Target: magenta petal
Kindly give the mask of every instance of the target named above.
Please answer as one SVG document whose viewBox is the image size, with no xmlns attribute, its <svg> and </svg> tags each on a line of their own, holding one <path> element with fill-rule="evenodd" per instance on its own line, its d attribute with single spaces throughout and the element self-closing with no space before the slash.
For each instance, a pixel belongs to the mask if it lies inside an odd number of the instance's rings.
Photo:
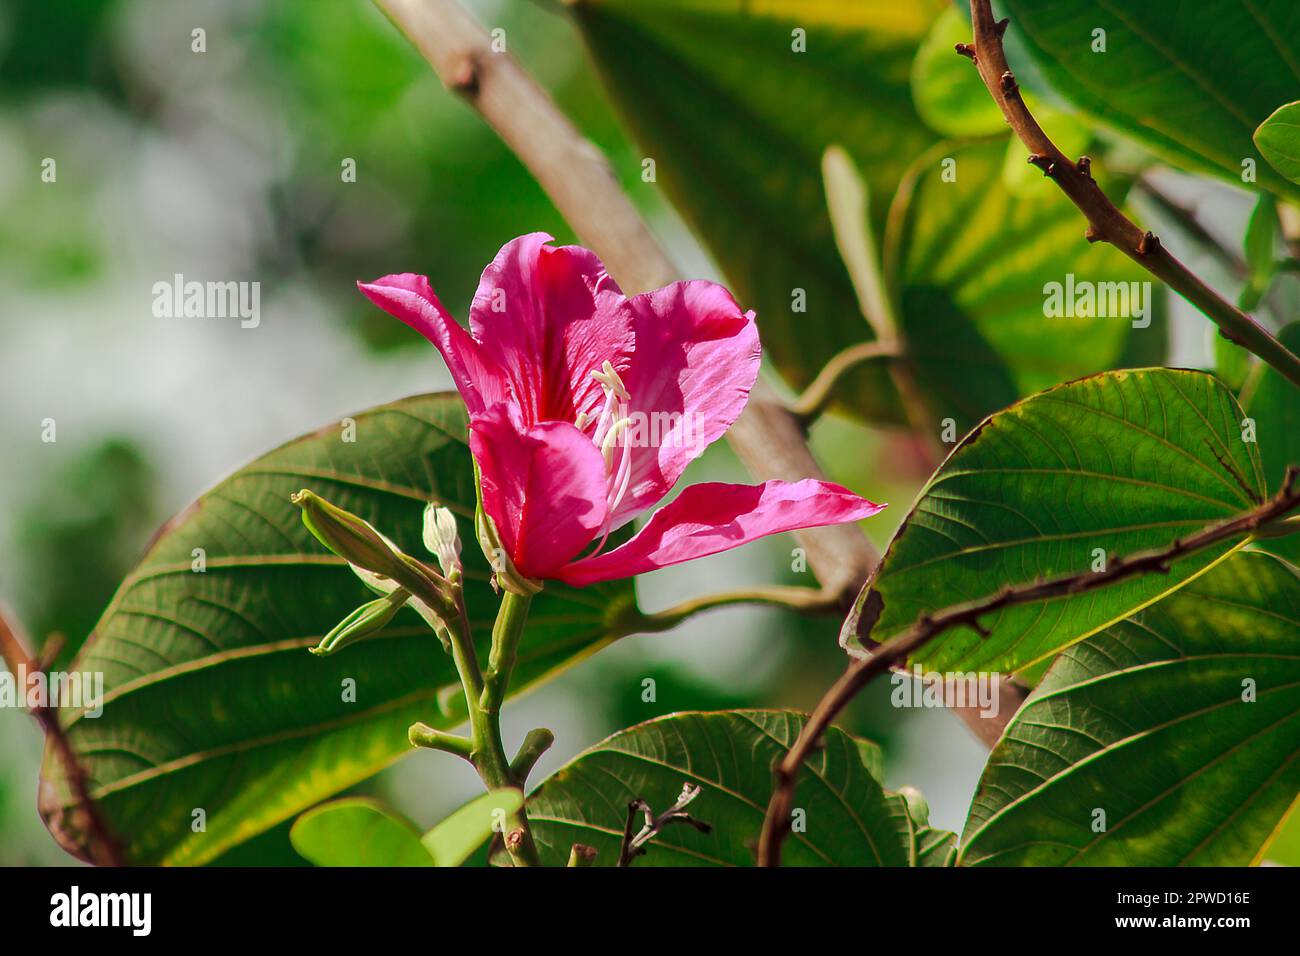
<svg viewBox="0 0 1300 956">
<path fill-rule="evenodd" d="M 632 298 L 636 337 L 632 366 L 624 379 L 631 397 L 629 407 L 638 430 L 631 431 L 632 475 L 628 490 L 610 522 L 616 527 L 660 500 L 675 484 L 689 463 L 729 428 L 743 410 L 760 368 L 761 348 L 753 312 L 743 312 L 727 290 L 709 281 L 681 282 Z"/>
<path fill-rule="evenodd" d="M 644 527 L 628 541 L 612 551 L 572 563 L 554 575 L 566 583 L 581 586 L 626 577 L 724 551 L 774 533 L 859 520 L 878 513 L 885 506 L 870 502 L 836 484 L 807 479 L 795 482 L 772 480 L 756 486 L 706 482 L 685 488 L 677 498 L 654 513 Z"/>
<path fill-rule="evenodd" d="M 508 383 L 501 371 L 483 352 L 481 348 L 444 308 L 434 293 L 427 278 L 420 275 L 407 273 L 386 276 L 371 283 L 358 283 L 359 290 L 374 303 L 423 335 L 440 350 L 456 385 L 471 414 L 478 414 L 488 407 L 506 399 L 508 395 Z"/>
<path fill-rule="evenodd" d="M 594 253 L 578 246 L 550 246 L 551 236 L 535 232 L 508 242 L 484 271 L 470 311 L 470 330 L 485 352 L 508 375 L 529 423 L 546 420 L 574 421 L 582 411 L 594 419 L 605 399 L 600 386 L 590 375 L 609 361 L 619 373 L 626 371 L 633 347 L 632 312 L 627 300 Z"/>
<path fill-rule="evenodd" d="M 518 570 L 526 577 L 547 579 L 591 542 L 601 528 L 606 514 L 606 473 L 603 458 L 590 439 L 572 425 L 564 422 L 545 422 L 527 427 L 517 407 L 501 404 L 470 420 L 470 448 L 480 467 L 484 509 L 496 524 L 502 543 Z"/>
</svg>

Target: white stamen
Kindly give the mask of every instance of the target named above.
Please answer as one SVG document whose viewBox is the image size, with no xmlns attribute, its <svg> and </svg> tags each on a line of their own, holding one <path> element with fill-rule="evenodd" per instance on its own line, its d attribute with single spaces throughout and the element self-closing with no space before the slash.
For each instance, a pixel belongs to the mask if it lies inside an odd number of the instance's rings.
<svg viewBox="0 0 1300 956">
<path fill-rule="evenodd" d="M 593 370 L 590 375 L 601 384 L 607 394 L 613 393 L 624 402 L 628 401 L 630 397 L 622 380 L 610 361 L 606 360 L 603 364 L 602 370 L 598 372 Z"/>
</svg>

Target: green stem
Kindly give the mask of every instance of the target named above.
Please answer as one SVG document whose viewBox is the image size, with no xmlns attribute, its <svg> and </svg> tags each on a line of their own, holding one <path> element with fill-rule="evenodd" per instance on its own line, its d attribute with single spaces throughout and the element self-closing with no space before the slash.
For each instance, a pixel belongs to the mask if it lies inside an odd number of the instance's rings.
<svg viewBox="0 0 1300 956">
<path fill-rule="evenodd" d="M 504 749 L 499 721 L 499 712 L 507 690 L 527 616 L 531 598 L 507 591 L 503 595 L 493 633 L 487 671 L 476 689 L 466 685 L 473 749 L 471 759 L 485 785 L 490 789 L 509 787 L 523 789 L 524 779 L 512 767 Z M 516 866 L 541 866 L 540 858 L 527 821 L 526 811 L 522 810 L 511 820 L 511 828 L 505 836 L 505 846 Z"/>
<path fill-rule="evenodd" d="M 689 600 L 658 612 L 646 613 L 635 611 L 621 621 L 619 630 L 625 634 L 662 632 L 671 629 L 693 615 L 716 608 L 738 605 L 760 605 L 776 607 L 808 614 L 828 613 L 837 609 L 837 600 L 820 589 L 792 586 L 770 586 L 721 592 Z"/>
<path fill-rule="evenodd" d="M 447 735 L 436 738 L 417 733 L 428 740 L 430 745 L 466 756 L 488 790 L 523 787 L 523 782 L 512 770 L 504 749 L 499 722 L 500 699 L 504 697 L 519 640 L 527 614 L 529 600 L 506 592 L 494 631 L 487 676 L 481 671 L 463 599 L 457 597 L 457 616 L 448 622 L 447 631 L 451 652 L 465 695 L 470 726 L 469 740 L 465 742 Z M 540 866 L 540 859 L 528 825 L 525 812 L 521 810 L 513 819 L 505 837 L 505 846 L 516 866 Z M 508 638 L 509 647 L 498 647 Z"/>
<path fill-rule="evenodd" d="M 481 696 L 481 707 L 492 714 L 498 712 L 505 698 L 532 597 L 505 591 L 503 597 L 493 631 L 487 671 Z"/>
</svg>

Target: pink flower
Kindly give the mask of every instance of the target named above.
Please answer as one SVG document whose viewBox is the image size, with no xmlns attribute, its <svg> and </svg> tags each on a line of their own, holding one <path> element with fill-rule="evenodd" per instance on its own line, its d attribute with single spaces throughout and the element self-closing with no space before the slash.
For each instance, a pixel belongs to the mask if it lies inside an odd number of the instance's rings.
<svg viewBox="0 0 1300 956">
<path fill-rule="evenodd" d="M 753 312 L 743 313 L 727 290 L 705 281 L 680 282 L 633 298 L 625 297 L 593 252 L 577 246 L 550 247 L 551 236 L 535 232 L 509 242 L 484 272 L 471 307 L 468 333 L 444 310 L 424 276 L 400 273 L 358 286 L 368 298 L 433 341 L 443 355 L 470 414 L 470 447 L 480 469 L 483 505 L 516 569 L 527 578 L 559 580 L 580 586 L 636 574 L 723 551 L 775 532 L 864 519 L 882 508 L 836 485 L 818 481 L 769 481 L 757 486 L 709 483 L 687 487 L 622 545 L 603 552 L 609 534 L 662 499 L 694 459 L 737 420 L 758 374 L 761 352 Z"/>
</svg>

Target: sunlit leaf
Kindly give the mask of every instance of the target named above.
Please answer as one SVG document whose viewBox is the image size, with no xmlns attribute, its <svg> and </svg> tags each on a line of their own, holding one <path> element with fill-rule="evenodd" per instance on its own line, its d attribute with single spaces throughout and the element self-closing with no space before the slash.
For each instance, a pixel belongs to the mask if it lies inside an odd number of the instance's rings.
<svg viewBox="0 0 1300 956">
<path fill-rule="evenodd" d="M 863 592 L 846 627 L 845 639 L 854 644 L 866 633 L 880 643 L 908 628 L 925 612 L 993 595 L 1003 587 L 1061 575 L 1099 571 L 1114 560 L 1146 549 L 1168 547 L 1175 539 L 1253 508 L 1264 498 L 1265 486 L 1256 444 L 1243 441 L 1241 408 L 1227 388 L 1210 375 L 1184 370 L 1151 369 L 1105 373 L 1045 391 L 990 417 L 963 440 L 935 474 L 894 539 L 875 578 Z M 964 628 L 948 632 L 915 655 L 922 665 L 937 671 L 1022 670 L 1178 589 L 1244 543 L 1244 535 L 1171 562 L 1168 574 L 1139 575 L 1098 590 L 1005 608 L 981 619 L 988 636 Z"/>
<path fill-rule="evenodd" d="M 433 859 L 421 844 L 419 831 L 412 823 L 376 801 L 364 798 L 346 798 L 318 806 L 301 815 L 290 830 L 290 839 L 295 850 L 314 865 L 324 867 L 426 867 L 434 865 Z"/>
</svg>

